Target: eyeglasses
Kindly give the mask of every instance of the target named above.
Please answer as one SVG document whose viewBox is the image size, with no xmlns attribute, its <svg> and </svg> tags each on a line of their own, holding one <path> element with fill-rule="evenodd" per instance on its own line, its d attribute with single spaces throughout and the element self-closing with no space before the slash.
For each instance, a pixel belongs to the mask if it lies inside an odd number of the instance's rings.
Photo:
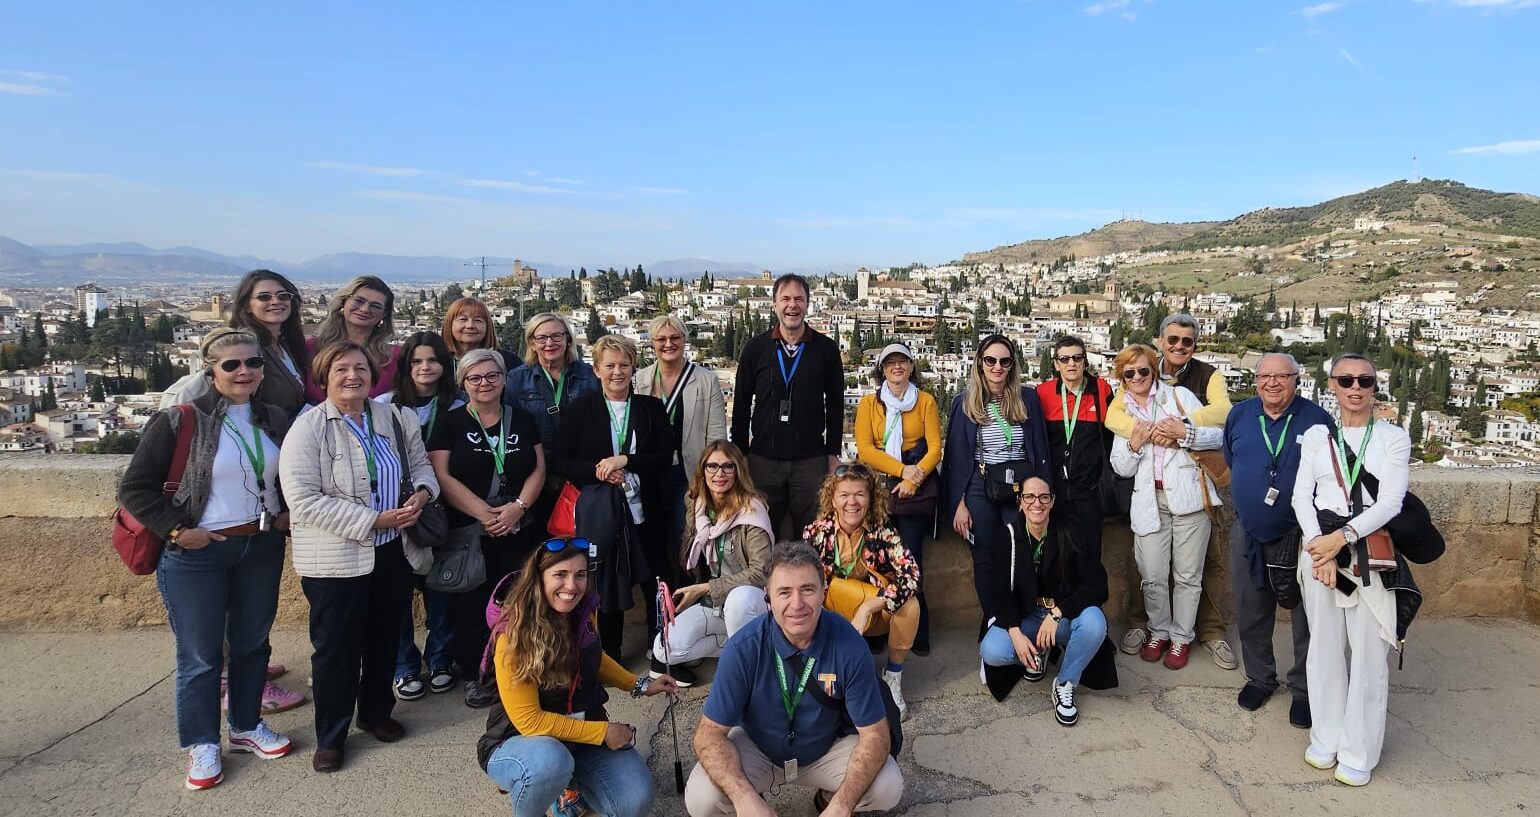
<svg viewBox="0 0 1540 817">
<path fill-rule="evenodd" d="M 566 332 L 555 332 L 551 333 L 534 335 L 531 339 L 536 345 L 544 345 L 548 343 L 557 343 L 564 342 L 567 336 Z"/>
<path fill-rule="evenodd" d="M 1011 357 L 1005 357 L 999 358 L 988 355 L 984 355 L 979 358 L 981 362 L 985 367 L 992 368 L 999 367 L 1009 370 L 1014 364 L 1014 359 Z"/>
<path fill-rule="evenodd" d="M 265 363 L 264 359 L 260 357 L 251 357 L 243 360 L 234 358 L 223 360 L 218 363 L 219 368 L 228 373 L 233 373 L 244 364 L 246 368 L 254 370 L 261 370 Z"/>
<path fill-rule="evenodd" d="M 736 472 L 738 466 L 733 462 L 730 461 L 726 462 L 705 462 L 702 467 L 705 473 L 715 473 L 719 472 L 732 474 Z"/>
<path fill-rule="evenodd" d="M 1024 493 L 1020 495 L 1021 501 L 1025 504 L 1031 505 L 1036 504 L 1047 505 L 1053 503 L 1054 495 L 1050 493 L 1044 494 L 1028 494 Z"/>
<path fill-rule="evenodd" d="M 263 292 L 254 294 L 252 298 L 262 303 L 268 303 L 276 299 L 281 303 L 288 303 L 292 301 L 294 296 L 293 293 L 286 291 L 280 291 L 275 293 Z"/>
<path fill-rule="evenodd" d="M 657 345 L 662 346 L 678 345 L 683 343 L 684 338 L 680 335 L 661 335 L 654 336 L 653 340 Z"/>
<path fill-rule="evenodd" d="M 380 302 L 370 301 L 364 298 L 357 296 L 352 296 L 347 302 L 349 307 L 355 309 L 365 309 L 373 314 L 383 314 L 386 308 L 384 303 Z"/>
<path fill-rule="evenodd" d="M 543 546 L 548 552 L 558 553 L 569 548 L 587 551 L 592 546 L 588 539 L 580 537 L 563 538 L 558 537 L 546 540 Z"/>
<path fill-rule="evenodd" d="M 1136 369 L 1125 369 L 1122 373 L 1123 379 L 1130 380 L 1137 377 L 1142 378 L 1147 378 L 1152 374 L 1152 370 L 1148 367 L 1139 367 Z"/>
<path fill-rule="evenodd" d="M 1080 353 L 1071 355 L 1059 355 L 1054 358 L 1057 362 L 1067 365 L 1071 363 L 1082 363 L 1086 361 L 1087 357 L 1086 353 Z"/>
<path fill-rule="evenodd" d="M 1331 378 L 1341 387 L 1345 389 L 1352 388 L 1356 382 L 1358 387 L 1366 390 L 1375 388 L 1378 379 L 1373 375 L 1336 375 Z"/>
<path fill-rule="evenodd" d="M 1186 348 L 1192 348 L 1195 344 L 1195 339 L 1190 337 L 1176 336 L 1169 336 L 1165 339 L 1168 346 L 1180 346 Z"/>
<path fill-rule="evenodd" d="M 832 473 L 837 478 L 842 478 L 847 476 L 868 477 L 872 474 L 871 470 L 865 465 L 861 463 L 855 463 L 851 464 L 842 464 L 836 467 Z"/>
<path fill-rule="evenodd" d="M 489 384 L 496 384 L 503 378 L 503 374 L 495 371 L 483 374 L 474 374 L 468 375 L 463 378 L 464 382 L 474 386 L 478 386 L 484 383 Z"/>
<path fill-rule="evenodd" d="M 1298 373 L 1257 373 L 1256 380 L 1265 382 L 1268 381 L 1283 381 L 1298 377 Z"/>
</svg>

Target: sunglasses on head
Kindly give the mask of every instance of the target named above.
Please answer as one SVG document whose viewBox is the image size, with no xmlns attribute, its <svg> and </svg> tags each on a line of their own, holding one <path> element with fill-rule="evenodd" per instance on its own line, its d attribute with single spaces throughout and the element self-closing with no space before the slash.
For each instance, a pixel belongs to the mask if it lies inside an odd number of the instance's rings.
<svg viewBox="0 0 1540 817">
<path fill-rule="evenodd" d="M 554 537 L 545 541 L 543 546 L 548 552 L 557 553 L 570 548 L 582 550 L 586 552 L 590 549 L 590 541 L 581 537 Z"/>
<path fill-rule="evenodd" d="M 981 363 L 986 367 L 992 368 L 997 366 L 1002 368 L 1009 369 L 1014 365 L 1014 359 L 1011 357 L 1002 357 L 998 358 L 990 355 L 984 355 L 980 357 Z"/>
<path fill-rule="evenodd" d="M 1376 386 L 1377 378 L 1373 375 L 1336 375 L 1331 378 L 1342 388 L 1352 388 L 1356 382 L 1357 386 L 1363 389 L 1372 389 Z"/>
<path fill-rule="evenodd" d="M 1152 368 L 1142 366 L 1137 368 L 1125 369 L 1122 373 L 1123 379 L 1130 380 L 1140 376 L 1140 378 L 1149 377 L 1152 373 Z"/>
<path fill-rule="evenodd" d="M 1189 337 L 1175 336 L 1169 336 L 1165 339 L 1168 346 L 1180 346 L 1185 348 L 1189 348 L 1195 346 L 1195 340 Z"/>
<path fill-rule="evenodd" d="M 1070 355 L 1059 355 L 1054 358 L 1057 362 L 1067 365 L 1072 362 L 1084 362 L 1087 358 L 1086 353 L 1079 353 Z"/>
<path fill-rule="evenodd" d="M 243 360 L 234 358 L 221 361 L 218 365 L 220 369 L 228 373 L 233 373 L 244 364 L 246 368 L 256 370 L 262 369 L 265 363 L 264 359 L 260 357 L 251 357 Z"/>
<path fill-rule="evenodd" d="M 853 475 L 859 477 L 869 477 L 872 472 L 866 465 L 859 463 L 841 464 L 834 469 L 833 475 L 838 478 Z"/>
</svg>

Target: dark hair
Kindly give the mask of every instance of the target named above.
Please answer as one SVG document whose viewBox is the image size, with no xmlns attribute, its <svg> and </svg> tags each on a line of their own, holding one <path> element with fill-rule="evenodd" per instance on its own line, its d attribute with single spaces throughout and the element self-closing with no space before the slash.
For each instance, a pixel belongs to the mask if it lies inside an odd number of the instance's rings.
<svg viewBox="0 0 1540 817">
<path fill-rule="evenodd" d="M 783 566 L 812 568 L 822 583 L 823 575 L 823 562 L 814 548 L 805 541 L 795 540 L 779 542 L 772 547 L 765 567 L 765 589 L 768 590 L 770 578 L 776 568 Z"/>
<path fill-rule="evenodd" d="M 413 334 L 406 340 L 400 352 L 393 383 L 394 392 L 393 403 L 411 408 L 423 405 L 427 402 L 417 394 L 416 382 L 412 379 L 411 362 L 416 350 L 424 346 L 430 347 L 443 369 L 436 386 L 436 391 L 432 398 L 438 401 L 438 411 L 445 414 L 458 395 L 452 372 L 455 366 L 454 359 L 444 338 L 435 331 L 421 331 Z"/>
<path fill-rule="evenodd" d="M 1058 338 L 1053 347 L 1053 352 L 1056 356 L 1061 349 L 1071 347 L 1079 347 L 1083 350 L 1087 349 L 1085 342 L 1077 336 L 1071 335 L 1063 335 Z"/>
<path fill-rule="evenodd" d="M 257 269 L 247 273 L 236 286 L 234 293 L 231 314 L 228 324 L 231 328 L 245 329 L 256 335 L 261 346 L 277 346 L 286 351 L 301 374 L 301 382 L 308 367 L 307 351 L 302 324 L 302 300 L 300 291 L 290 280 L 281 274 L 267 269 Z M 277 337 L 273 337 L 267 326 L 251 314 L 249 305 L 257 285 L 264 281 L 273 281 L 292 295 L 290 313 L 281 326 Z"/>
<path fill-rule="evenodd" d="M 379 379 L 379 369 L 365 347 L 352 341 L 343 340 L 332 343 L 319 350 L 312 362 L 311 378 L 323 392 L 327 389 L 328 371 L 338 358 L 350 352 L 357 351 L 364 356 L 371 374 L 371 388 Z"/>
<path fill-rule="evenodd" d="M 773 283 L 771 294 L 772 299 L 778 295 L 780 289 L 789 284 L 796 284 L 802 287 L 806 296 L 810 297 L 811 293 L 810 285 L 805 277 L 794 273 L 786 273 L 776 278 Z"/>
</svg>

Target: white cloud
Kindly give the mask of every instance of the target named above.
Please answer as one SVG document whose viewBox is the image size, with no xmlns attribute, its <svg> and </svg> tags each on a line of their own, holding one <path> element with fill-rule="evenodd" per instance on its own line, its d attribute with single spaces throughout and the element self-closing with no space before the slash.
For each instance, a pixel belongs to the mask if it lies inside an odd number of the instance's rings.
<svg viewBox="0 0 1540 817">
<path fill-rule="evenodd" d="M 0 82 L 0 93 L 25 96 L 67 96 L 68 94 L 59 90 L 40 85 L 8 82 Z"/>
<path fill-rule="evenodd" d="M 1341 8 L 1339 4 L 1332 2 L 1325 2 L 1305 7 L 1298 12 L 1307 18 L 1313 18 L 1319 15 L 1325 14 L 1339 10 Z"/>
<path fill-rule="evenodd" d="M 317 161 L 305 163 L 307 168 L 325 170 L 333 170 L 391 177 L 417 177 L 431 175 L 430 171 L 407 167 L 375 166 L 333 161 Z"/>
<path fill-rule="evenodd" d="M 1344 48 L 1339 46 L 1336 51 L 1349 63 L 1360 71 L 1368 71 L 1351 53 Z"/>
<path fill-rule="evenodd" d="M 410 191 L 388 190 L 363 190 L 352 194 L 358 197 L 379 200 L 424 203 L 453 203 L 457 204 L 466 203 L 474 203 L 472 199 Z"/>
<path fill-rule="evenodd" d="M 1508 155 L 1521 155 L 1540 152 L 1540 140 L 1517 140 L 1501 142 L 1489 145 L 1466 147 L 1452 151 L 1457 154 Z"/>
<path fill-rule="evenodd" d="M 457 183 L 464 186 L 505 190 L 517 192 L 551 194 L 578 194 L 582 192 L 546 185 L 539 185 L 509 180 L 487 179 L 460 179 Z"/>
<path fill-rule="evenodd" d="M 59 74 L 26 70 L 5 69 L 0 71 L 0 75 L 17 78 L 37 83 L 65 83 L 69 81 L 69 77 Z"/>
<path fill-rule="evenodd" d="M 1132 0 L 1102 0 L 1083 8 L 1084 13 L 1093 16 L 1098 16 L 1110 11 L 1113 11 L 1127 7 L 1132 3 Z"/>
</svg>

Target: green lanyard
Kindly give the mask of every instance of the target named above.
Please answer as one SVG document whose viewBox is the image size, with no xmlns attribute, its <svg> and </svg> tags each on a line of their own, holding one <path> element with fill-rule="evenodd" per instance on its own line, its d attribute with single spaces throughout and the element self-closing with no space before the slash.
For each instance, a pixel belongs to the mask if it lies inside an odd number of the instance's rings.
<svg viewBox="0 0 1540 817">
<path fill-rule="evenodd" d="M 803 670 L 797 683 L 795 694 L 788 689 L 784 663 L 778 653 L 773 652 L 782 699 L 788 718 L 788 729 L 794 729 L 794 720 L 796 709 L 806 688 L 807 683 L 811 676 L 816 659 L 812 657 L 807 657 Z"/>
<path fill-rule="evenodd" d="M 609 400 L 605 400 L 606 409 L 610 416 L 612 433 L 614 437 L 616 455 L 622 453 L 629 421 L 629 417 L 631 410 L 631 398 L 628 397 L 623 415 L 617 417 L 610 405 Z"/>
<path fill-rule="evenodd" d="M 1027 537 L 1034 548 L 1033 559 L 1034 567 L 1036 568 L 1041 566 L 1043 548 L 1046 540 L 1046 529 L 1042 539 L 1038 539 L 1032 536 L 1030 530 L 1027 530 Z"/>
<path fill-rule="evenodd" d="M 1258 420 L 1266 449 L 1270 455 L 1272 470 L 1276 472 L 1277 462 L 1287 440 L 1288 429 L 1294 415 L 1290 414 L 1286 416 L 1277 445 L 1274 444 L 1267 431 L 1267 424 L 1265 416 L 1258 414 Z"/>
<path fill-rule="evenodd" d="M 375 434 L 368 400 L 364 400 L 363 410 L 364 424 L 365 429 L 359 429 L 345 413 L 344 419 L 360 441 L 366 460 L 366 465 L 370 480 L 372 493 L 378 491 L 378 471 L 373 444 Z"/>
<path fill-rule="evenodd" d="M 1004 420 L 999 408 L 998 402 L 991 402 L 988 406 L 988 410 L 997 425 L 999 425 L 1005 437 L 1007 447 L 1012 446 L 1014 437 L 1012 427 Z"/>
<path fill-rule="evenodd" d="M 864 544 L 864 531 L 857 541 L 855 547 L 856 552 L 853 556 L 849 568 L 845 567 L 840 560 L 840 538 L 836 530 L 833 540 L 833 559 L 836 573 L 842 578 L 848 578 L 855 565 Z"/>
<path fill-rule="evenodd" d="M 559 409 L 561 404 L 565 386 L 565 372 L 562 377 L 554 379 L 542 364 L 541 372 L 545 377 L 553 392 L 554 398 L 554 406 Z"/>
<path fill-rule="evenodd" d="M 1081 390 L 1077 392 L 1072 413 L 1066 413 L 1064 423 L 1065 443 L 1070 444 L 1078 421 L 1078 417 L 1082 401 L 1085 395 L 1085 389 L 1083 385 Z M 1061 379 L 1060 384 L 1061 404 L 1068 404 L 1068 392 Z"/>
<path fill-rule="evenodd" d="M 902 421 L 902 412 L 896 411 L 889 411 L 886 423 L 885 432 L 883 436 L 883 445 L 885 449 L 893 433 L 901 427 Z"/>
<path fill-rule="evenodd" d="M 221 418 L 224 425 L 232 434 L 252 465 L 255 473 L 259 493 L 266 491 L 264 475 L 265 471 L 265 448 L 262 441 L 261 433 L 253 423 L 252 428 L 252 446 L 248 446 L 235 425 L 227 415 Z"/>
<path fill-rule="evenodd" d="M 1374 421 L 1372 417 L 1367 426 L 1365 435 L 1354 463 L 1349 467 L 1347 460 L 1347 454 L 1349 450 L 1344 438 L 1341 426 L 1337 428 L 1336 437 L 1339 449 L 1333 455 L 1340 455 L 1343 468 L 1346 473 L 1346 488 L 1350 495 L 1358 480 L 1363 466 L 1368 445 L 1372 437 L 1372 432 L 1374 425 Z"/>
<path fill-rule="evenodd" d="M 500 433 L 496 445 L 489 445 L 493 458 L 496 474 L 501 477 L 504 473 L 507 443 L 507 419 L 500 410 L 499 429 Z M 485 436 L 485 427 L 473 407 L 467 404 L 466 409 L 475 419 L 478 427 L 482 429 Z"/>
</svg>

